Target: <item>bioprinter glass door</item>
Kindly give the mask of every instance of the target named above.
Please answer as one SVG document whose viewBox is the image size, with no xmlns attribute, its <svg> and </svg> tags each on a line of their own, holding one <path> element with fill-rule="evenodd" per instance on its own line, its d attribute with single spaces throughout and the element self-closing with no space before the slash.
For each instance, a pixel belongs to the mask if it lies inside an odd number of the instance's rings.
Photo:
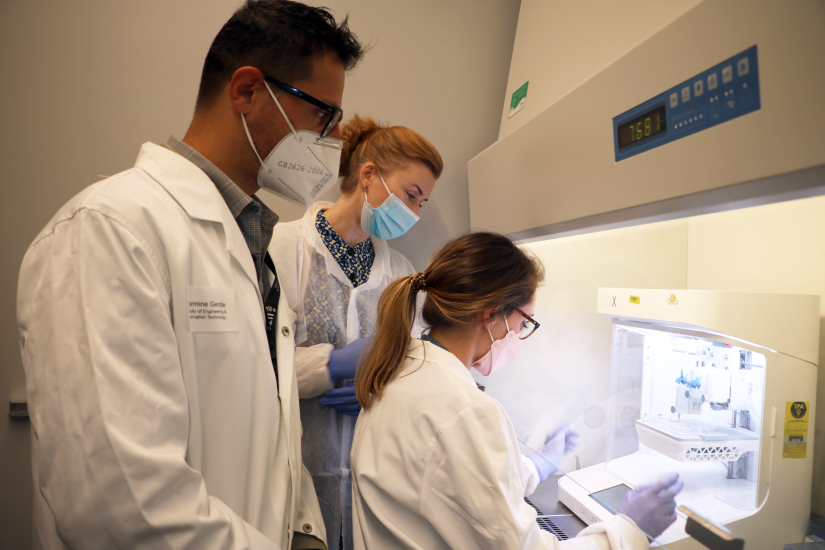
<svg viewBox="0 0 825 550">
<path fill-rule="evenodd" d="M 607 458 L 605 469 L 633 486 L 669 472 L 678 472 L 686 486 L 677 500 L 715 523 L 725 523 L 754 513 L 760 504 L 758 488 L 766 369 L 769 352 L 720 335 L 657 325 L 615 320 L 613 324 Z"/>
</svg>

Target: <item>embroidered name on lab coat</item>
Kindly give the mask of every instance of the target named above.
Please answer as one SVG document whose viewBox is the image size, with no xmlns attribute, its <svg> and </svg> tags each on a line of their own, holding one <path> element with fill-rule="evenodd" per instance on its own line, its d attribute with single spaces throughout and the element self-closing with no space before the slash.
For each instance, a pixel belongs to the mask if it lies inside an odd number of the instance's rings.
<svg viewBox="0 0 825 550">
<path fill-rule="evenodd" d="M 236 316 L 235 299 L 235 290 L 231 288 L 204 286 L 187 286 L 187 307 L 190 332 L 237 332 L 238 328 Z"/>
</svg>

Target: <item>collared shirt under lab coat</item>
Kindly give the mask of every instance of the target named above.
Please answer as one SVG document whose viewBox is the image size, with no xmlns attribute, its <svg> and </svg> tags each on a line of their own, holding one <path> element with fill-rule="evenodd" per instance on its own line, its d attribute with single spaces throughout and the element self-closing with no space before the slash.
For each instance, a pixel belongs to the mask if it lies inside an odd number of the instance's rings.
<svg viewBox="0 0 825 550">
<path fill-rule="evenodd" d="M 200 169 L 176 153 L 149 143 L 142 147 L 135 167 L 87 188 L 64 206 L 30 246 L 22 265 L 18 298 L 18 319 L 32 426 L 36 546 L 46 548 L 108 548 L 289 549 L 294 530 L 326 538 L 311 478 L 301 464 L 301 430 L 293 362 L 294 319 L 282 295 L 277 318 L 278 391 L 264 326 L 264 312 L 253 261 L 241 232 L 216 187 Z M 226 303 L 227 319 L 214 318 L 199 328 L 191 316 L 190 300 L 202 301 L 213 295 Z"/>
<path fill-rule="evenodd" d="M 627 520 L 619 517 L 588 527 L 576 538 L 561 542 L 536 524 L 536 511 L 524 501 L 529 475 L 512 425 L 501 404 L 478 389 L 467 368 L 451 353 L 431 343 L 413 339 L 400 370 L 387 387 L 382 398 L 359 416 L 351 455 L 355 546 L 357 550 L 522 549 L 647 549 L 647 538 Z"/>
</svg>

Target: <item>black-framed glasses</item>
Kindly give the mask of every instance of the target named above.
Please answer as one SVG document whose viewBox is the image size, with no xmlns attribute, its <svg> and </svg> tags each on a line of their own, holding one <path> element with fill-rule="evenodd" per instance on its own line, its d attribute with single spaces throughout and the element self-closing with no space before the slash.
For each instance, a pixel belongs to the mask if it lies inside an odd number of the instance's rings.
<svg viewBox="0 0 825 550">
<path fill-rule="evenodd" d="M 531 317 L 518 308 L 514 308 L 525 318 L 520 324 L 517 333 L 518 337 L 523 340 L 527 339 L 530 336 L 539 328 L 540 324 Z"/>
<path fill-rule="evenodd" d="M 320 137 L 325 138 L 335 127 L 341 120 L 343 115 L 342 109 L 333 107 L 291 86 L 266 75 L 263 75 L 265 80 L 277 86 L 287 92 L 301 99 L 310 103 L 326 112 L 325 119 L 325 124 L 323 129 L 320 134 Z"/>
</svg>

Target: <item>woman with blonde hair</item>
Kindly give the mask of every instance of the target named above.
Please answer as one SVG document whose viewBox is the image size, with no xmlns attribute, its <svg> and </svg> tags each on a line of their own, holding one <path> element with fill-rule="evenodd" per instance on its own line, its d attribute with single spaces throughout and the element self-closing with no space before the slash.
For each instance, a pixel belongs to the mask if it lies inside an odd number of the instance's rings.
<svg viewBox="0 0 825 550">
<path fill-rule="evenodd" d="M 512 423 L 501 405 L 478 389 L 468 369 L 475 368 L 486 376 L 519 355 L 521 342 L 540 328 L 534 316 L 536 290 L 544 275 L 542 264 L 503 236 L 489 233 L 471 233 L 449 242 L 431 261 L 425 271 L 393 282 L 380 298 L 374 341 L 356 378 L 356 393 L 364 408 L 358 420 L 351 456 L 356 550 L 521 549 L 574 548 L 603 549 L 648 549 L 648 539 L 639 529 L 654 537 L 675 520 L 675 496 L 682 484 L 674 475 L 632 491 L 613 520 L 589 526 L 577 538 L 559 543 L 555 536 L 538 528 L 535 511 L 523 498 L 554 471 L 564 453 L 570 450 L 572 434 L 567 427 L 550 432 L 543 447 L 530 455 L 521 455 Z M 421 315 L 430 332 L 418 340 L 409 335 L 416 312 L 416 296 L 422 291 L 425 297 Z"/>
<path fill-rule="evenodd" d="M 302 220 L 276 225 L 269 249 L 281 282 L 281 289 L 296 317 L 296 371 L 303 428 L 302 449 L 303 461 L 312 476 L 326 526 L 329 550 L 352 548 L 351 487 L 349 457 L 355 422 L 360 409 L 352 384 L 360 356 L 374 328 L 378 301 L 383 290 L 393 281 L 414 271 L 406 257 L 388 247 L 387 240 L 403 235 L 418 219 L 419 208 L 429 197 L 443 169 L 442 157 L 430 142 L 412 129 L 376 123 L 372 118 L 356 116 L 341 126 L 343 148 L 340 164 L 342 196 L 334 203 L 317 202 L 309 206 Z"/>
</svg>

